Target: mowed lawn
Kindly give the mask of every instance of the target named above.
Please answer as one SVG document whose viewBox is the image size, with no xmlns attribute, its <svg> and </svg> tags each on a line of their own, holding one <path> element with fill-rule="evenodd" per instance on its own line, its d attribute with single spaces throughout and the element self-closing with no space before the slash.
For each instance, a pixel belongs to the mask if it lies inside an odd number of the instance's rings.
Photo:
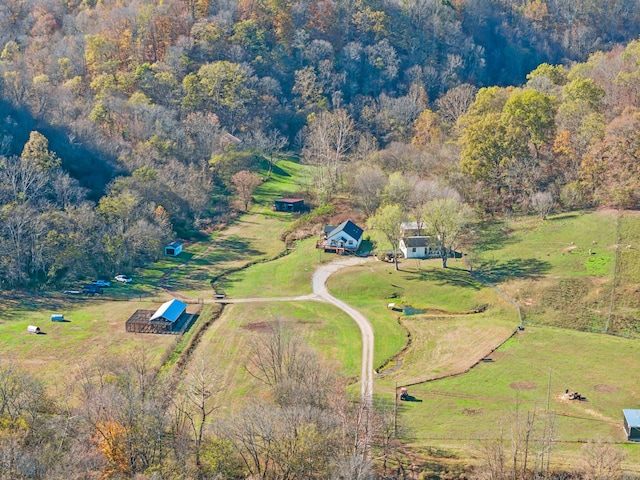
<svg viewBox="0 0 640 480">
<path fill-rule="evenodd" d="M 330 291 L 336 296 L 357 308 L 368 317 L 372 324 L 375 336 L 374 358 L 375 366 L 382 367 L 407 343 L 407 331 L 398 321 L 399 313 L 387 308 L 388 303 L 395 303 L 399 308 L 408 306 L 418 309 L 423 309 L 433 315 L 464 315 L 487 308 L 498 311 L 491 308 L 494 304 L 504 308 L 503 301 L 489 288 L 472 278 L 460 261 L 451 261 L 450 268 L 442 269 L 440 260 L 432 260 L 417 262 L 413 260 L 400 260 L 400 271 L 395 271 L 393 264 L 382 262 L 370 262 L 364 265 L 343 270 L 330 277 L 328 284 Z M 510 316 L 501 311 L 497 316 L 499 323 L 503 320 L 514 329 L 517 325 L 515 308 Z"/>
<path fill-rule="evenodd" d="M 229 275 L 216 283 L 230 297 L 235 298 L 258 297 L 275 297 L 304 295 L 312 292 L 311 278 L 314 270 L 321 261 L 332 260 L 335 256 L 329 257 L 325 254 L 319 254 L 315 247 L 315 237 L 298 242 L 294 248 L 285 256 L 269 262 L 259 263 Z"/>
<path fill-rule="evenodd" d="M 622 408 L 638 408 L 638 378 L 632 373 L 640 370 L 640 357 L 636 354 L 637 341 L 609 336 L 549 327 L 530 327 L 520 332 L 492 355 L 493 362 L 483 362 L 466 374 L 410 387 L 409 392 L 420 402 L 401 402 L 399 414 L 405 428 L 404 438 L 417 448 L 432 445 L 455 450 L 463 458 L 474 458 L 481 440 L 498 438 L 500 427 L 510 428 L 516 411 L 526 414 L 536 409 L 539 415 L 545 411 L 549 393 L 549 407 L 556 415 L 552 464 L 564 468 L 576 465 L 579 448 L 587 441 L 599 438 L 619 442 L 626 441 L 622 426 Z M 628 457 L 625 467 L 640 473 L 640 451 L 635 444 L 626 449 Z M 578 392 L 586 397 L 586 401 L 572 401 L 564 399 L 563 395 L 567 389 Z"/>
<path fill-rule="evenodd" d="M 267 336 L 274 322 L 279 321 L 285 330 L 299 337 L 303 343 L 318 352 L 320 361 L 329 369 L 351 379 L 351 383 L 356 383 L 360 375 L 362 347 L 359 329 L 353 320 L 345 314 L 331 305 L 315 302 L 265 302 L 227 305 L 221 317 L 215 321 L 203 336 L 194 354 L 194 358 L 187 370 L 186 374 L 198 364 L 197 358 L 205 358 L 209 364 L 214 365 L 220 380 L 217 382 L 225 387 L 220 394 L 220 402 L 227 410 L 232 412 L 243 408 L 248 401 L 255 401 L 265 394 L 265 387 L 249 374 L 245 368 L 251 351 L 252 344 Z"/>
<path fill-rule="evenodd" d="M 143 272 L 145 282 L 153 284 L 161 284 L 171 290 L 176 290 L 193 298 L 210 298 L 213 293 L 211 281 L 228 272 L 239 269 L 251 263 L 270 260 L 283 253 L 286 247 L 280 237 L 295 217 L 291 214 L 270 211 L 273 200 L 283 195 L 292 195 L 304 187 L 296 182 L 309 167 L 287 160 L 281 160 L 276 166 L 271 177 L 258 187 L 254 195 L 255 202 L 247 213 L 240 216 L 222 231 L 213 233 L 204 241 L 186 245 L 184 253 L 174 258 L 167 257 Z M 225 286 L 224 282 L 214 286 L 218 290 L 224 290 Z"/>
<path fill-rule="evenodd" d="M 17 307 L 4 311 L 0 323 L 0 361 L 13 363 L 32 373 L 51 387 L 72 386 L 82 375 L 82 370 L 111 358 L 123 360 L 144 354 L 152 367 L 157 367 L 174 345 L 178 337 L 171 335 L 146 335 L 127 333 L 125 329 L 126 320 L 138 309 L 156 310 L 160 303 L 126 301 L 108 302 L 97 299 L 68 302 L 53 299 L 48 302 L 42 299 L 36 311 Z M 50 316 L 54 313 L 63 314 L 66 322 L 50 322 Z M 27 332 L 27 325 L 39 326 L 44 334 L 31 334 Z"/>
</svg>

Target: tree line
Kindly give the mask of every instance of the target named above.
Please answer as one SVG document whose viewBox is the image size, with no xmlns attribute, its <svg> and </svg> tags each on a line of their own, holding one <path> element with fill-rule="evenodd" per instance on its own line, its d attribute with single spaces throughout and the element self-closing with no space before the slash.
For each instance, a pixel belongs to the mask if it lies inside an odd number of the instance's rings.
<svg viewBox="0 0 640 480">
<path fill-rule="evenodd" d="M 229 386 L 206 358 L 195 359 L 177 388 L 172 380 L 161 375 L 151 367 L 144 351 L 125 359 L 106 358 L 98 364 L 84 366 L 74 386 L 65 386 L 67 397 L 51 398 L 41 380 L 9 363 L 0 363 L 0 479 L 77 479 L 98 478 L 121 479 L 233 479 L 256 478 L 279 480 L 312 479 L 368 479 L 373 473 L 373 456 L 390 461 L 397 452 L 391 410 L 374 411 L 372 407 L 347 395 L 345 382 L 323 366 L 316 354 L 279 321 L 273 321 L 269 330 L 250 345 L 245 367 L 262 393 L 261 401 L 249 400 L 232 414 L 222 413 L 222 392 Z"/>
<path fill-rule="evenodd" d="M 451 189 L 453 197 L 472 206 L 480 215 L 524 212 L 601 205 L 636 207 L 637 196 L 634 149 L 637 115 L 638 42 L 615 46 L 638 35 L 640 7 L 630 0 L 585 1 L 425 0 L 396 1 L 330 0 L 319 2 L 212 2 L 208 0 L 70 0 L 7 1 L 0 8 L 0 130 L 2 230 L 0 240 L 3 251 L 14 252 L 16 258 L 1 258 L 3 286 L 54 284 L 94 275 L 127 271 L 157 257 L 163 243 L 175 236 L 191 237 L 233 211 L 229 199 L 236 192 L 241 209 L 248 209 L 254 177 L 236 174 L 257 169 L 261 162 L 271 171 L 279 153 L 286 148 L 314 166 L 313 192 L 315 204 L 330 202 L 336 195 L 353 194 L 365 215 L 372 215 L 380 204 L 398 203 L 406 217 L 425 210 L 381 193 L 400 174 L 412 185 L 435 184 Z M 40 165 L 26 149 L 36 131 L 59 161 Z"/>
</svg>

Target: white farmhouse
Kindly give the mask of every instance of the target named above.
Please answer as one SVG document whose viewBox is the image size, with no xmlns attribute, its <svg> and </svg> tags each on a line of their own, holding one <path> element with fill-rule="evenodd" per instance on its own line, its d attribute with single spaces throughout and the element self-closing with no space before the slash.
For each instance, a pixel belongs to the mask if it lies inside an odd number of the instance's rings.
<svg viewBox="0 0 640 480">
<path fill-rule="evenodd" d="M 439 256 L 439 251 L 432 248 L 429 236 L 410 236 L 401 238 L 399 245 L 399 247 L 405 258 L 431 258 Z"/>
<path fill-rule="evenodd" d="M 323 248 L 327 251 L 334 251 L 338 253 L 351 252 L 356 252 L 362 241 L 363 229 L 350 220 L 349 219 L 337 226 L 325 226 L 325 236 L 322 242 L 317 243 L 318 248 Z"/>
</svg>

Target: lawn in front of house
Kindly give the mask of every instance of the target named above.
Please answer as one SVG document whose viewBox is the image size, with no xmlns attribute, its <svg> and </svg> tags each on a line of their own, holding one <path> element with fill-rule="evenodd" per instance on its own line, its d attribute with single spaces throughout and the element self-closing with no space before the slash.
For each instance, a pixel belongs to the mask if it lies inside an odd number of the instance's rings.
<svg viewBox="0 0 640 480">
<path fill-rule="evenodd" d="M 398 313 L 388 308 L 388 303 L 394 303 L 399 307 L 412 307 L 436 314 L 464 314 L 485 309 L 495 303 L 503 304 L 495 292 L 476 280 L 465 270 L 460 260 L 451 261 L 451 268 L 443 269 L 438 259 L 420 261 L 402 259 L 400 263 L 400 270 L 396 271 L 393 264 L 377 261 L 339 271 L 328 280 L 328 287 L 332 294 L 357 308 L 371 321 L 376 339 L 374 350 L 374 362 L 376 366 L 382 366 L 405 346 L 407 339 L 407 331 L 398 323 Z M 513 310 L 511 324 L 515 327 L 517 323 L 517 313 Z"/>
</svg>

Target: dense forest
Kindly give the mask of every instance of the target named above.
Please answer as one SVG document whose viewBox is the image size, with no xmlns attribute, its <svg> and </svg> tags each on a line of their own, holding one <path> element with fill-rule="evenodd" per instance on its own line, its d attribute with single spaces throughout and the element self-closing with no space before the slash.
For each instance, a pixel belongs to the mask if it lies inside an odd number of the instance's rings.
<svg viewBox="0 0 640 480">
<path fill-rule="evenodd" d="M 582 1 L 434 0 L 213 1 L 209 0 L 6 0 L 0 6 L 0 249 L 16 254 L 0 258 L 1 287 L 58 283 L 99 274 L 126 272 L 155 258 L 164 242 L 176 236 L 188 238 L 230 215 L 235 173 L 270 164 L 285 150 L 318 167 L 311 194 L 318 205 L 338 195 L 350 194 L 366 215 L 372 214 L 386 197 L 416 217 L 427 200 L 454 195 L 484 215 L 597 205 L 638 206 L 637 171 L 640 69 L 640 6 L 633 0 Z M 346 171 L 355 182 L 343 182 Z"/>
</svg>

